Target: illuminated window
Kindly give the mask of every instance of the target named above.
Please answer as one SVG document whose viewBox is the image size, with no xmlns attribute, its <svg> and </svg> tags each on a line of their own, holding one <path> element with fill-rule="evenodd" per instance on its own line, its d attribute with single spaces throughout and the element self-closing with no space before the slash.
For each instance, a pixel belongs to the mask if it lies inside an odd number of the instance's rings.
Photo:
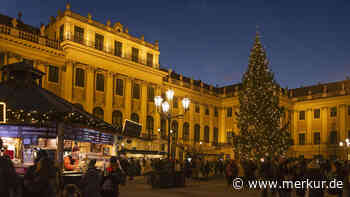
<svg viewBox="0 0 350 197">
<path fill-rule="evenodd" d="M 196 113 L 200 113 L 200 105 L 199 104 L 195 104 L 195 111 Z"/>
<path fill-rule="evenodd" d="M 207 106 L 205 109 L 205 115 L 209 115 L 209 108 Z"/>
<path fill-rule="evenodd" d="M 148 92 L 147 97 L 148 95 L 148 100 L 149 102 L 153 102 L 154 100 L 154 96 L 155 98 L 154 93 L 154 87 L 150 86 L 148 86 Z"/>
<path fill-rule="evenodd" d="M 314 112 L 314 119 L 319 119 L 320 117 L 320 109 L 315 109 Z"/>
<path fill-rule="evenodd" d="M 137 62 L 138 62 L 139 58 L 139 49 L 132 47 L 132 61 Z"/>
<path fill-rule="evenodd" d="M 116 94 L 120 96 L 123 96 L 123 90 L 124 92 L 123 83 L 124 81 L 121 79 L 117 79 L 116 82 Z"/>
<path fill-rule="evenodd" d="M 132 113 L 131 116 L 131 120 L 135 122 L 139 122 L 139 117 L 137 113 Z"/>
<path fill-rule="evenodd" d="M 329 137 L 329 143 L 333 145 L 336 145 L 338 142 L 338 136 L 337 131 L 331 131 Z"/>
<path fill-rule="evenodd" d="M 122 127 L 123 121 L 123 117 L 122 112 L 121 112 L 117 110 L 118 111 L 113 111 L 112 116 L 112 121 L 113 125 L 120 127 Z"/>
<path fill-rule="evenodd" d="M 96 90 L 100 91 L 104 91 L 104 75 L 100 73 L 97 73 L 96 78 Z"/>
<path fill-rule="evenodd" d="M 216 107 L 214 107 L 214 116 L 217 117 L 218 117 L 218 108 Z"/>
<path fill-rule="evenodd" d="M 149 137 L 151 137 L 153 135 L 154 131 L 154 120 L 152 116 L 147 116 L 146 123 L 146 129 L 148 133 Z"/>
<path fill-rule="evenodd" d="M 122 43 L 118 41 L 115 41 L 115 45 L 114 52 L 115 56 L 122 57 Z"/>
<path fill-rule="evenodd" d="M 183 137 L 182 137 L 184 141 L 188 141 L 189 139 L 189 125 L 186 121 L 183 125 Z"/>
<path fill-rule="evenodd" d="M 84 87 L 85 83 L 84 85 L 85 79 L 85 72 L 84 70 L 80 68 L 76 68 L 76 76 L 75 85 L 79 87 Z"/>
<path fill-rule="evenodd" d="M 83 43 L 84 41 L 84 29 L 80 27 L 76 26 L 74 28 L 74 41 L 79 43 Z"/>
<path fill-rule="evenodd" d="M 217 145 L 218 141 L 218 136 L 219 132 L 218 134 L 218 128 L 214 127 L 213 138 L 214 143 L 216 143 Z"/>
<path fill-rule="evenodd" d="M 199 142 L 200 140 L 200 127 L 197 123 L 194 128 L 194 140 L 195 142 Z"/>
<path fill-rule="evenodd" d="M 59 29 L 59 40 L 62 41 L 63 41 L 64 37 L 64 24 L 62 24 Z"/>
<path fill-rule="evenodd" d="M 152 67 L 153 65 L 153 54 L 147 53 L 147 66 L 148 66 Z"/>
<path fill-rule="evenodd" d="M 299 120 L 305 120 L 305 111 L 300 111 L 299 114 Z"/>
<path fill-rule="evenodd" d="M 207 126 L 205 126 L 204 131 L 204 141 L 207 143 L 209 143 L 210 134 L 209 127 Z"/>
<path fill-rule="evenodd" d="M 52 82 L 58 83 L 59 79 L 59 68 L 55 66 L 49 65 L 49 72 L 48 79 L 51 83 Z"/>
<path fill-rule="evenodd" d="M 103 50 L 104 42 L 104 36 L 97 33 L 95 33 L 95 48 L 99 50 Z"/>
<path fill-rule="evenodd" d="M 337 115 L 337 108 L 336 107 L 332 107 L 330 110 L 330 117 L 336 117 Z"/>
<path fill-rule="evenodd" d="M 132 97 L 135 99 L 140 99 L 140 85 L 136 83 L 133 84 L 132 93 Z"/>
</svg>

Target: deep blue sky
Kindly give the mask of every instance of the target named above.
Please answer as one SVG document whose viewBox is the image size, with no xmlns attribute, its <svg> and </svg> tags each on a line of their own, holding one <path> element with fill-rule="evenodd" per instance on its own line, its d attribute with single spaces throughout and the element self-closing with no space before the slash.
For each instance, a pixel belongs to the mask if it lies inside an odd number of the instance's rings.
<svg viewBox="0 0 350 197">
<path fill-rule="evenodd" d="M 129 32 L 135 35 L 144 34 L 146 40 L 153 42 L 156 40 L 160 41 L 160 64 L 187 76 L 202 80 L 213 85 L 225 85 L 239 82 L 247 66 L 250 49 L 253 43 L 257 24 L 262 35 L 262 42 L 267 51 L 271 67 L 279 83 L 283 86 L 292 88 L 325 82 L 342 80 L 350 74 L 350 1 L 326 0 L 291 0 L 287 1 L 267 0 L 149 0 L 130 0 L 126 1 L 112 0 L 108 1 L 104 0 L 93 1 L 87 0 L 70 0 L 72 10 L 86 16 L 88 12 L 92 13 L 93 18 L 103 23 L 110 19 L 114 22 L 118 21 L 129 27 Z M 47 24 L 51 15 L 57 15 L 57 9 L 64 10 L 66 0 L 2 0 L 1 4 L 0 13 L 15 17 L 20 10 L 23 14 L 23 22 L 37 26 L 41 23 Z"/>
</svg>

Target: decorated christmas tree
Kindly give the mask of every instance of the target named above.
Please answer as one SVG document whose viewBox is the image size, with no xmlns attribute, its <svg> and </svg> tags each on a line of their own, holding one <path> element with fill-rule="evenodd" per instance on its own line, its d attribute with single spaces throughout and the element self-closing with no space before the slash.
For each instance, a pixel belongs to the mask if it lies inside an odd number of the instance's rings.
<svg viewBox="0 0 350 197">
<path fill-rule="evenodd" d="M 239 93 L 240 110 L 237 116 L 239 132 L 234 138 L 234 142 L 233 142 L 236 153 L 238 153 L 241 159 L 249 159 L 258 160 L 265 157 L 278 157 L 285 154 L 290 146 L 292 145 L 292 140 L 289 132 L 288 131 L 288 124 L 282 125 L 281 117 L 283 119 L 284 109 L 279 104 L 279 94 L 280 88 L 274 79 L 274 76 L 268 66 L 269 63 L 266 56 L 266 53 L 260 41 L 259 35 L 257 32 L 254 45 L 250 53 L 248 69 L 243 76 L 241 90 Z"/>
</svg>

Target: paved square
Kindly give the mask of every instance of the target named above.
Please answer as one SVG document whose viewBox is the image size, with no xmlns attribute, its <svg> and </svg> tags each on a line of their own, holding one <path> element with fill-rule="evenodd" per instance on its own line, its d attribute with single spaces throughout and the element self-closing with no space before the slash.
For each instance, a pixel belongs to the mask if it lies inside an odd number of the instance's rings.
<svg viewBox="0 0 350 197">
<path fill-rule="evenodd" d="M 150 185 L 145 184 L 144 179 L 140 177 L 130 183 L 130 180 L 126 186 L 120 186 L 120 196 L 123 197 L 125 196 L 130 197 L 165 197 L 163 196 L 172 197 L 182 196 L 195 197 L 224 197 L 228 196 L 243 197 L 258 197 L 260 196 L 258 191 L 235 191 L 227 186 L 225 181 L 223 178 L 215 180 L 208 181 L 204 181 L 192 183 L 187 184 L 188 186 L 184 188 L 158 189 L 152 189 Z"/>
</svg>

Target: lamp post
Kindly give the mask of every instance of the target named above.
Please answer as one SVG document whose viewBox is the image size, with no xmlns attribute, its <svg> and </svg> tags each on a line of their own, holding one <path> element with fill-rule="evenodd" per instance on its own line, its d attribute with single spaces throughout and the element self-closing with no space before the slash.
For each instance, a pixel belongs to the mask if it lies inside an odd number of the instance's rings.
<svg viewBox="0 0 350 197">
<path fill-rule="evenodd" d="M 344 140 L 346 141 L 345 142 L 341 141 L 340 143 L 339 141 L 339 145 L 340 147 L 344 147 L 346 150 L 346 160 L 348 160 L 348 156 L 349 152 L 348 153 L 350 145 L 350 140 L 348 138 Z"/>
<path fill-rule="evenodd" d="M 170 144 L 170 137 L 172 133 L 172 131 L 170 127 L 171 121 L 173 119 L 177 118 L 181 118 L 185 115 L 183 114 L 173 114 L 172 111 L 172 103 L 174 95 L 174 91 L 170 89 L 166 91 L 166 98 L 164 99 L 160 96 L 155 96 L 154 100 L 156 107 L 158 113 L 160 113 L 160 115 L 167 119 L 168 125 L 168 152 L 167 156 L 169 160 L 170 156 L 170 149 L 171 151 Z M 183 98 L 182 100 L 182 104 L 184 109 L 185 114 L 187 112 L 189 108 L 190 102 L 189 98 Z M 176 150 L 176 144 L 174 150 L 175 152 Z"/>
</svg>

